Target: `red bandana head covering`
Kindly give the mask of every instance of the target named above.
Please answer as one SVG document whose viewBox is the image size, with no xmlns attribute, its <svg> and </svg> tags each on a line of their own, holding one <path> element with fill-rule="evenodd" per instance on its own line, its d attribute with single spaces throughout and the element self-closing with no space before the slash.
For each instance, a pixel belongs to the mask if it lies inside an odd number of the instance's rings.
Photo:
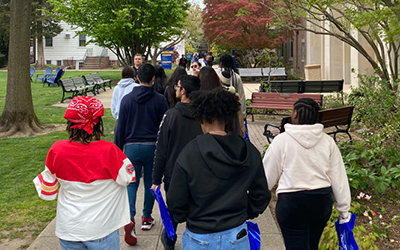
<svg viewBox="0 0 400 250">
<path fill-rule="evenodd" d="M 83 96 L 79 97 L 74 97 L 70 103 L 68 107 L 64 116 L 65 119 L 72 122 L 77 124 L 71 127 L 75 129 L 81 129 L 85 130 L 88 134 L 92 134 L 94 125 L 99 122 L 100 117 L 104 115 L 104 109 L 103 104 L 99 100 L 89 96 Z"/>
</svg>

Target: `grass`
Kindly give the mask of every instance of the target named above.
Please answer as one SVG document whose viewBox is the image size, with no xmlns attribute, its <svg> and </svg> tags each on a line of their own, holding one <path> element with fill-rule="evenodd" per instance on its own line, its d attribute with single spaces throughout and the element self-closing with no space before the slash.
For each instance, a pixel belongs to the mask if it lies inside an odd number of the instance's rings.
<svg viewBox="0 0 400 250">
<path fill-rule="evenodd" d="M 56 215 L 56 201 L 46 201 L 39 199 L 32 181 L 39 173 L 43 171 L 47 152 L 53 143 L 58 140 L 67 139 L 67 135 L 66 131 L 59 131 L 39 136 L 23 138 L 0 138 L 0 240 L 6 238 L 22 238 L 29 234 L 35 238 Z M 66 108 L 52 107 L 52 104 L 58 103 L 61 99 L 62 91 L 60 87 L 56 88 L 52 87 L 42 87 L 41 83 L 31 83 L 34 108 L 36 115 L 41 122 L 45 124 L 66 124 L 66 120 L 63 118 Z M 112 116 L 110 109 L 106 109 L 103 119 L 106 136 L 102 138 L 107 141 L 113 141 L 113 135 L 111 134 L 115 125 L 115 121 Z M 0 115 L 3 111 L 5 102 L 7 78 L 7 71 L 0 71 Z M 99 75 L 109 75 L 115 84 L 120 79 L 121 71 L 101 71 Z M 73 77 L 91 73 L 91 71 L 66 71 L 63 78 Z M 35 73 L 41 73 L 45 71 L 39 71 Z"/>
</svg>

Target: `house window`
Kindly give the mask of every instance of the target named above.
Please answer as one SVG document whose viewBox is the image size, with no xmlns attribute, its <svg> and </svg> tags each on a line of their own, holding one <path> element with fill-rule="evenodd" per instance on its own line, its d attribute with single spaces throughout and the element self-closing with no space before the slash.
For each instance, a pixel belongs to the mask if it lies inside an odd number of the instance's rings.
<svg viewBox="0 0 400 250">
<path fill-rule="evenodd" d="M 62 65 L 62 61 L 61 60 L 57 60 L 57 66 L 61 66 Z"/>
<path fill-rule="evenodd" d="M 83 47 L 86 46 L 86 35 L 79 35 L 79 47 Z"/>
<path fill-rule="evenodd" d="M 45 47 L 53 47 L 53 42 L 52 37 L 45 37 Z"/>
<path fill-rule="evenodd" d="M 301 45 L 301 61 L 304 62 L 305 60 L 305 44 L 304 40 L 302 40 Z"/>
<path fill-rule="evenodd" d="M 51 60 L 46 60 L 46 64 L 51 64 Z"/>
<path fill-rule="evenodd" d="M 294 54 L 294 44 L 292 40 L 290 40 L 290 54 L 289 58 L 293 58 Z"/>
</svg>

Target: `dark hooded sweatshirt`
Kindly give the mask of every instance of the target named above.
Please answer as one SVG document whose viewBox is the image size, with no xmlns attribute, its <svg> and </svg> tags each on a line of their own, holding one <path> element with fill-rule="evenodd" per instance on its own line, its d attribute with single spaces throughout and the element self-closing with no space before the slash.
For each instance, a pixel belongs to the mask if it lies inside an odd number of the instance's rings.
<svg viewBox="0 0 400 250">
<path fill-rule="evenodd" d="M 164 96 L 156 92 L 152 87 L 142 86 L 138 86 L 130 93 L 124 96 L 121 102 L 118 121 L 115 132 L 114 142 L 122 151 L 125 144 L 135 144 L 156 143 L 157 137 L 158 129 L 164 114 L 168 109 L 168 105 Z"/>
<path fill-rule="evenodd" d="M 271 197 L 259 152 L 251 143 L 236 135 L 230 134 L 223 136 L 212 135 L 208 134 L 198 136 L 183 149 L 176 162 L 167 196 L 168 207 L 174 222 L 180 223 L 186 221 L 187 228 L 192 232 L 202 234 L 219 232 L 233 228 L 242 224 L 248 219 L 253 219 L 263 212 L 269 203 Z"/>
<path fill-rule="evenodd" d="M 184 103 L 178 102 L 175 107 L 166 112 L 160 127 L 157 143 L 153 172 L 153 184 L 160 185 L 164 174 L 164 182 L 169 183 L 171 178 L 173 169 L 176 161 L 181 151 L 191 140 L 195 139 L 197 135 L 203 134 L 200 123 L 193 118 L 189 107 L 190 103 Z"/>
</svg>

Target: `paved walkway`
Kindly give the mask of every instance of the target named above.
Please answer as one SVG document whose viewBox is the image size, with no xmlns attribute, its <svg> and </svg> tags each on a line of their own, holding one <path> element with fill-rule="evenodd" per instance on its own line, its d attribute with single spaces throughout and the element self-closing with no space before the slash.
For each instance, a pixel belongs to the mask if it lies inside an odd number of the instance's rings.
<svg viewBox="0 0 400 250">
<path fill-rule="evenodd" d="M 140 225 L 135 226 L 138 238 L 138 244 L 134 246 L 130 246 L 125 243 L 123 237 L 124 233 L 123 229 L 120 229 L 121 250 L 134 249 L 138 249 L 148 250 L 153 249 L 162 250 L 163 248 L 160 240 L 160 236 L 162 228 L 162 224 L 159 213 L 157 201 L 152 212 L 157 224 L 149 231 L 144 231 L 140 230 Z M 282 237 L 278 229 L 268 207 L 265 212 L 253 221 L 258 223 L 261 233 L 261 249 L 276 250 L 285 250 Z M 58 238 L 55 235 L 55 218 L 42 232 L 29 247 L 28 250 L 57 250 L 61 249 Z M 262 152 L 265 144 L 267 143 L 266 138 L 262 135 L 263 127 L 265 122 L 258 121 L 248 123 L 249 135 L 250 139 L 260 152 Z M 111 107 L 112 90 L 107 89 L 107 92 L 102 91 L 95 97 L 102 101 L 106 109 Z M 143 191 L 143 183 L 142 181 L 138 191 L 137 202 L 137 211 L 141 211 L 143 207 L 143 202 L 144 198 Z M 251 97 L 251 93 L 258 90 L 259 84 L 253 84 L 249 83 L 244 85 L 246 96 L 249 100 Z M 177 231 L 178 239 L 175 249 L 181 249 L 181 238 L 186 225 L 180 224 Z M 68 107 L 68 100 L 65 103 L 52 105 L 59 107 Z M 136 217 L 136 221 L 140 221 L 140 212 Z"/>
</svg>

